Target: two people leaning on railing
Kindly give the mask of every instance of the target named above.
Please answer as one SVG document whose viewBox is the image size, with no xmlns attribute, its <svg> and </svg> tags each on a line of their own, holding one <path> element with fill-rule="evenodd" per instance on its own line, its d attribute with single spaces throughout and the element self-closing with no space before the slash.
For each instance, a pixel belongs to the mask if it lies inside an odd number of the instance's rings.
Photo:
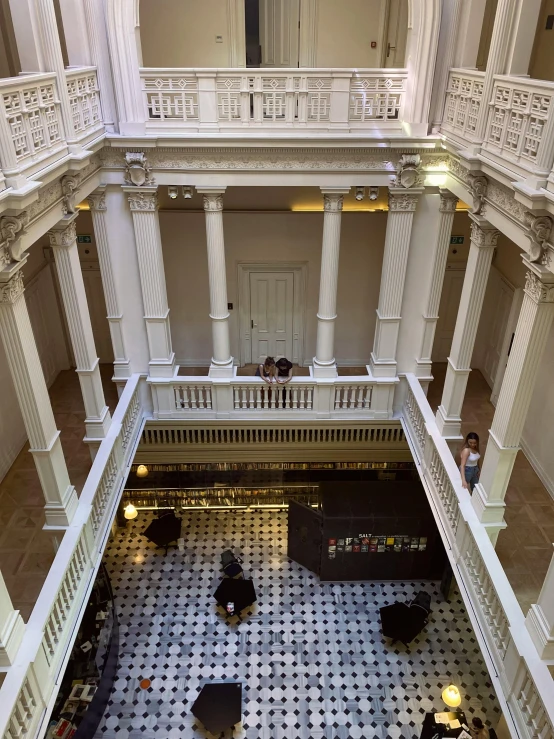
<svg viewBox="0 0 554 739">
<path fill-rule="evenodd" d="M 287 358 L 283 357 L 275 361 L 273 357 L 267 356 L 263 364 L 259 365 L 254 376 L 260 377 L 268 384 L 276 383 L 279 384 L 287 384 L 292 378 L 292 369 L 293 365 Z"/>
</svg>

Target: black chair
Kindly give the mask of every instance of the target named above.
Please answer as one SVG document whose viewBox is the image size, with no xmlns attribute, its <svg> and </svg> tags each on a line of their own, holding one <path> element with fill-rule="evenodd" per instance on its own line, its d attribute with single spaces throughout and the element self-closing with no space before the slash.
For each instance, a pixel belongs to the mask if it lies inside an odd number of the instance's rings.
<svg viewBox="0 0 554 739">
<path fill-rule="evenodd" d="M 410 607 L 415 606 L 419 607 L 424 609 L 427 615 L 429 615 L 431 611 L 431 596 L 424 591 L 420 591 L 416 596 L 410 603 Z"/>
<path fill-rule="evenodd" d="M 243 569 L 241 565 L 237 560 L 228 563 L 223 569 L 225 576 L 229 578 L 235 579 L 239 579 L 243 578 Z"/>
</svg>

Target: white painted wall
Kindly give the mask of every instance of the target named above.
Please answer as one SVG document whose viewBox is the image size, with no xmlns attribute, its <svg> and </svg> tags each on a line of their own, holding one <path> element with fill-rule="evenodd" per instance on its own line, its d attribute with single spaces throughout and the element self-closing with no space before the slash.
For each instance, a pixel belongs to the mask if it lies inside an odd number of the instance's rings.
<svg viewBox="0 0 554 739">
<path fill-rule="evenodd" d="M 224 212 L 228 299 L 233 305 L 230 322 L 232 350 L 234 357 L 239 357 L 238 332 L 239 314 L 237 276 L 239 262 L 306 262 L 307 269 L 304 363 L 310 364 L 315 352 L 320 271 L 320 260 L 323 219 L 323 213 L 240 213 Z M 204 213 L 160 212 L 160 219 L 170 314 L 173 346 L 178 362 L 192 366 L 209 364 L 211 356 L 211 336 Z M 341 250 L 338 289 L 338 315 L 336 329 L 336 359 L 344 365 L 363 365 L 368 363 L 373 340 L 386 222 L 386 213 L 344 213 L 342 219 Z"/>
<path fill-rule="evenodd" d="M 326 0 L 317 0 L 317 40 L 316 63 L 317 67 L 380 67 L 381 52 L 380 43 L 382 34 L 381 27 L 383 20 L 382 12 L 384 4 L 384 0 Z M 376 48 L 371 48 L 371 41 L 377 42 Z"/>
</svg>

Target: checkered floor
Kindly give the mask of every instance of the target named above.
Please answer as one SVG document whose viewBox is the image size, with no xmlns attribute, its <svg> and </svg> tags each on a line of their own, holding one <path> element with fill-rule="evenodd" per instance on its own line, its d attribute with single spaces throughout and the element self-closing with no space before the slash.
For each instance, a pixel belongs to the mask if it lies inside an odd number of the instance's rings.
<svg viewBox="0 0 554 739">
<path fill-rule="evenodd" d="M 152 517 L 144 512 L 115 538 L 106 552 L 106 563 L 112 579 L 121 625 L 120 667 L 109 705 L 96 739 L 191 739 L 211 737 L 189 711 L 202 685 L 209 680 L 233 679 L 243 684 L 243 721 L 234 730 L 234 739 L 356 739 L 362 737 L 419 737 L 424 712 L 445 710 L 440 694 L 449 681 L 460 687 L 466 716 L 479 715 L 494 727 L 501 713 L 461 597 L 443 603 L 436 582 L 320 584 L 316 576 L 286 558 L 286 513 L 273 511 L 183 512 L 184 553 L 172 548 L 167 555 L 146 541 L 142 534 Z M 240 624 L 235 616 L 229 623 L 211 597 L 219 581 L 219 554 L 228 547 L 242 556 L 246 570 L 256 583 L 258 602 Z M 402 645 L 391 646 L 381 635 L 378 608 L 399 599 L 404 600 L 423 588 L 433 596 L 432 618 L 424 631 L 408 650 Z M 153 682 L 146 691 L 138 685 L 146 677 Z"/>
</svg>

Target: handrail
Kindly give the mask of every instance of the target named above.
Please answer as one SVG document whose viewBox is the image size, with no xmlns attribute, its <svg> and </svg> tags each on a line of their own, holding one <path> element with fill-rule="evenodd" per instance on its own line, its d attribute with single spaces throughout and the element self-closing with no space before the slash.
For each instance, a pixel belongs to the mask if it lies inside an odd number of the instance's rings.
<svg viewBox="0 0 554 739">
<path fill-rule="evenodd" d="M 74 517 L 65 533 L 25 629 L 24 635 L 13 665 L 8 669 L 6 678 L 0 690 L 0 738 L 15 739 L 23 734 L 32 738 L 46 715 L 59 681 L 59 672 L 75 634 L 75 629 L 87 590 L 98 566 L 117 503 L 142 432 L 144 421 L 140 396 L 142 377 L 136 373 L 128 381 L 121 396 L 105 439 L 101 443 L 80 497 Z M 122 444 L 125 431 L 126 445 Z"/>
<path fill-rule="evenodd" d="M 536 737 L 554 737 L 554 683 L 546 665 L 540 658 L 525 625 L 525 618 L 487 532 L 474 511 L 469 492 L 462 487 L 459 471 L 446 441 L 440 434 L 431 409 L 419 382 L 413 374 L 406 374 L 408 389 L 402 415 L 407 438 L 413 450 L 421 477 L 445 540 L 447 551 L 476 630 L 481 642 L 485 659 L 491 663 L 491 675 L 497 686 L 500 699 L 505 702 L 505 715 L 515 735 L 532 739 Z"/>
</svg>

